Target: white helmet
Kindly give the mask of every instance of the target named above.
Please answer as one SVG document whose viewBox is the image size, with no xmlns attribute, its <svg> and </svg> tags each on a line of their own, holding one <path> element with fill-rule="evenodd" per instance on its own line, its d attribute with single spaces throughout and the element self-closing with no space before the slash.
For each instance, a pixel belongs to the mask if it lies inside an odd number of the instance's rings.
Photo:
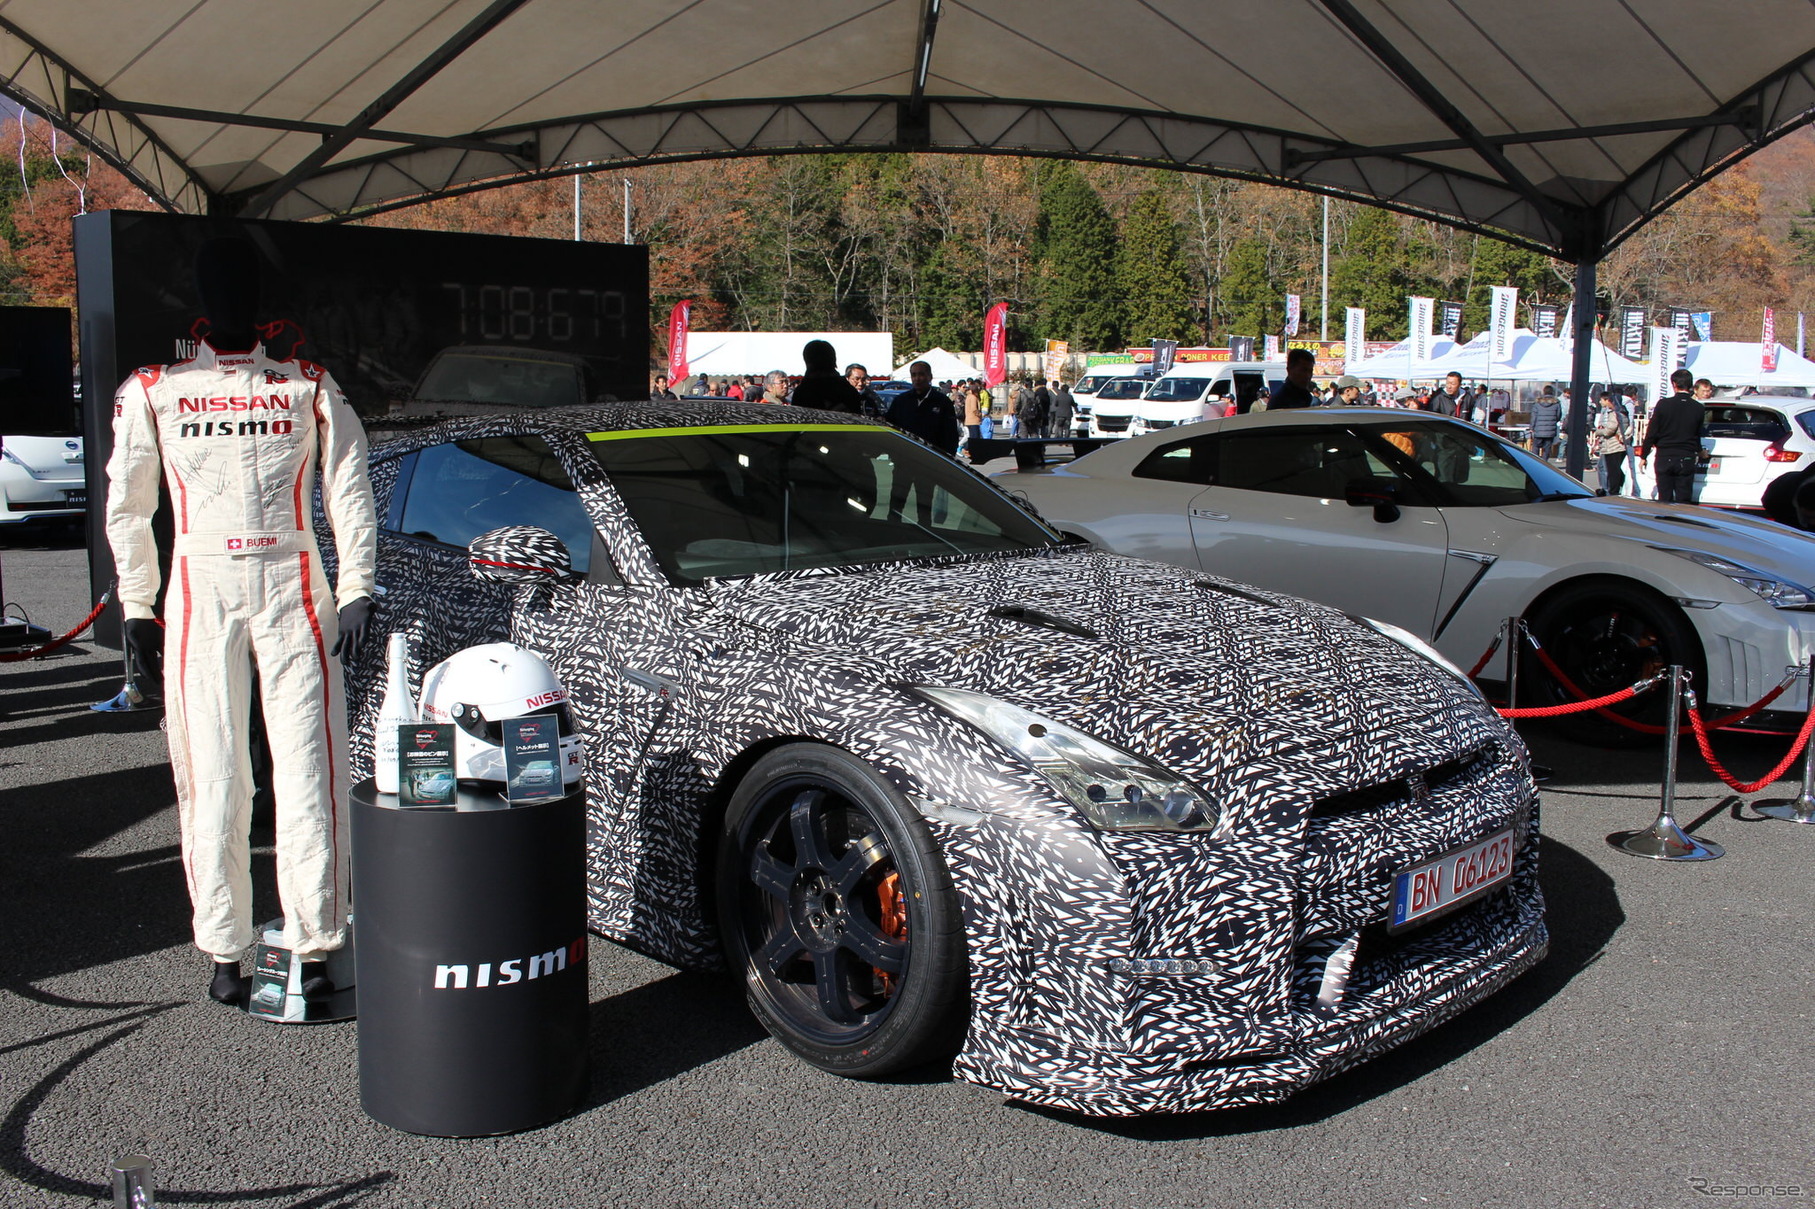
<svg viewBox="0 0 1815 1209">
<path fill-rule="evenodd" d="M 506 781 L 502 741 L 504 720 L 533 715 L 553 715 L 559 720 L 561 779 L 570 790 L 584 775 L 583 744 L 574 727 L 563 686 L 540 656 L 513 643 L 502 642 L 468 647 L 431 668 L 424 677 L 420 712 L 426 721 L 454 723 L 456 727 L 456 775 L 460 780 Z"/>
</svg>

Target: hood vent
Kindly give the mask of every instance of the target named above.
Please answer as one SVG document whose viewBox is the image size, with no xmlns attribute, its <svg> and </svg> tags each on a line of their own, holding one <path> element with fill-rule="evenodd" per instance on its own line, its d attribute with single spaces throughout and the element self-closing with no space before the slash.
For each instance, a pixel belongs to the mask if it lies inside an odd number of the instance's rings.
<svg viewBox="0 0 1815 1209">
<path fill-rule="evenodd" d="M 1277 602 L 1230 585 L 1210 580 L 1197 580 L 1191 586 L 1200 589 L 1213 591 L 1267 608 L 1279 608 Z"/>
<path fill-rule="evenodd" d="M 1097 632 L 1078 623 L 1040 610 L 1018 605 L 1002 605 L 990 609 L 988 615 L 997 618 L 1019 622 L 1030 626 L 1052 630 L 1081 638 L 1094 640 L 1100 637 Z"/>
</svg>

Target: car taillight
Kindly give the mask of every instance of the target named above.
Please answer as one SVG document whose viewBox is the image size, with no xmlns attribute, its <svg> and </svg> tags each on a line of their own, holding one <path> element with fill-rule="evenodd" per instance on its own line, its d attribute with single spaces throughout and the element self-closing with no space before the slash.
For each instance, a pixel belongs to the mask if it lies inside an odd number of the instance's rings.
<svg viewBox="0 0 1815 1209">
<path fill-rule="evenodd" d="M 1786 450 L 1779 441 L 1768 446 L 1764 452 L 1764 458 L 1767 462 L 1780 463 L 1792 463 L 1798 461 L 1802 455 L 1800 451 Z"/>
</svg>

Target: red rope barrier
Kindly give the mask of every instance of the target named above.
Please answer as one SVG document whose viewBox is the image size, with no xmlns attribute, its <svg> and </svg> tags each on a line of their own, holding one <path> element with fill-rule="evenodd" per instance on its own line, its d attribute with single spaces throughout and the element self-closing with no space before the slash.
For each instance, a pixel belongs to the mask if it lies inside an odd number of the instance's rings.
<svg viewBox="0 0 1815 1209">
<path fill-rule="evenodd" d="M 90 627 L 107 605 L 111 594 L 111 587 L 85 618 L 71 631 L 39 648 L 29 651 L 0 653 L 0 662 L 14 662 L 41 657 L 69 643 Z"/>
<path fill-rule="evenodd" d="M 1604 709 L 1605 706 L 1624 701 L 1636 696 L 1641 686 L 1629 686 L 1617 692 L 1595 699 L 1553 706 L 1495 710 L 1501 717 L 1511 718 L 1553 717 Z M 1642 687 L 1650 687 L 1648 683 Z"/>
<path fill-rule="evenodd" d="M 1738 726 L 1766 708 L 1787 690 L 1795 682 L 1796 676 L 1789 676 L 1755 703 L 1727 715 L 1708 725 L 1708 730 L 1715 731 Z M 1547 671 L 1556 678 L 1565 690 L 1580 699 L 1586 699 L 1586 695 L 1550 657 L 1544 648 L 1532 639 L 1533 650 Z M 1637 732 L 1661 736 L 1667 733 L 1664 726 L 1643 723 L 1597 708 L 1602 717 Z"/>
<path fill-rule="evenodd" d="M 1759 792 L 1783 776 L 1800 755 L 1815 729 L 1815 709 L 1811 709 L 1789 752 L 1780 763 L 1757 782 L 1741 783 L 1719 762 L 1712 749 L 1705 724 L 1691 694 L 1688 710 L 1689 716 L 1702 756 L 1720 780 L 1739 793 L 1748 795 Z"/>
<path fill-rule="evenodd" d="M 1476 678 L 1499 649 L 1502 644 L 1506 627 L 1502 625 L 1485 651 L 1468 673 L 1468 677 L 1471 681 Z"/>
</svg>

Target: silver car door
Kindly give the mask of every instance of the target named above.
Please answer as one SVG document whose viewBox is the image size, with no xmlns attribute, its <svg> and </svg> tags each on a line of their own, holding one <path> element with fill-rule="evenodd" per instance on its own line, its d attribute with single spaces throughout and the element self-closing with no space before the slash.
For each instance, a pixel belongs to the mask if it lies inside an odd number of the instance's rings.
<svg viewBox="0 0 1815 1209">
<path fill-rule="evenodd" d="M 1210 484 L 1190 504 L 1191 531 L 1201 567 L 1206 571 L 1317 601 L 1429 635 L 1435 622 L 1448 562 L 1447 529 L 1440 509 L 1427 503 L 1417 489 L 1348 430 L 1338 426 L 1292 424 L 1254 428 L 1206 437 L 1200 465 Z M 1379 507 L 1351 505 L 1347 497 L 1350 483 L 1381 485 L 1397 493 L 1397 504 Z"/>
</svg>

